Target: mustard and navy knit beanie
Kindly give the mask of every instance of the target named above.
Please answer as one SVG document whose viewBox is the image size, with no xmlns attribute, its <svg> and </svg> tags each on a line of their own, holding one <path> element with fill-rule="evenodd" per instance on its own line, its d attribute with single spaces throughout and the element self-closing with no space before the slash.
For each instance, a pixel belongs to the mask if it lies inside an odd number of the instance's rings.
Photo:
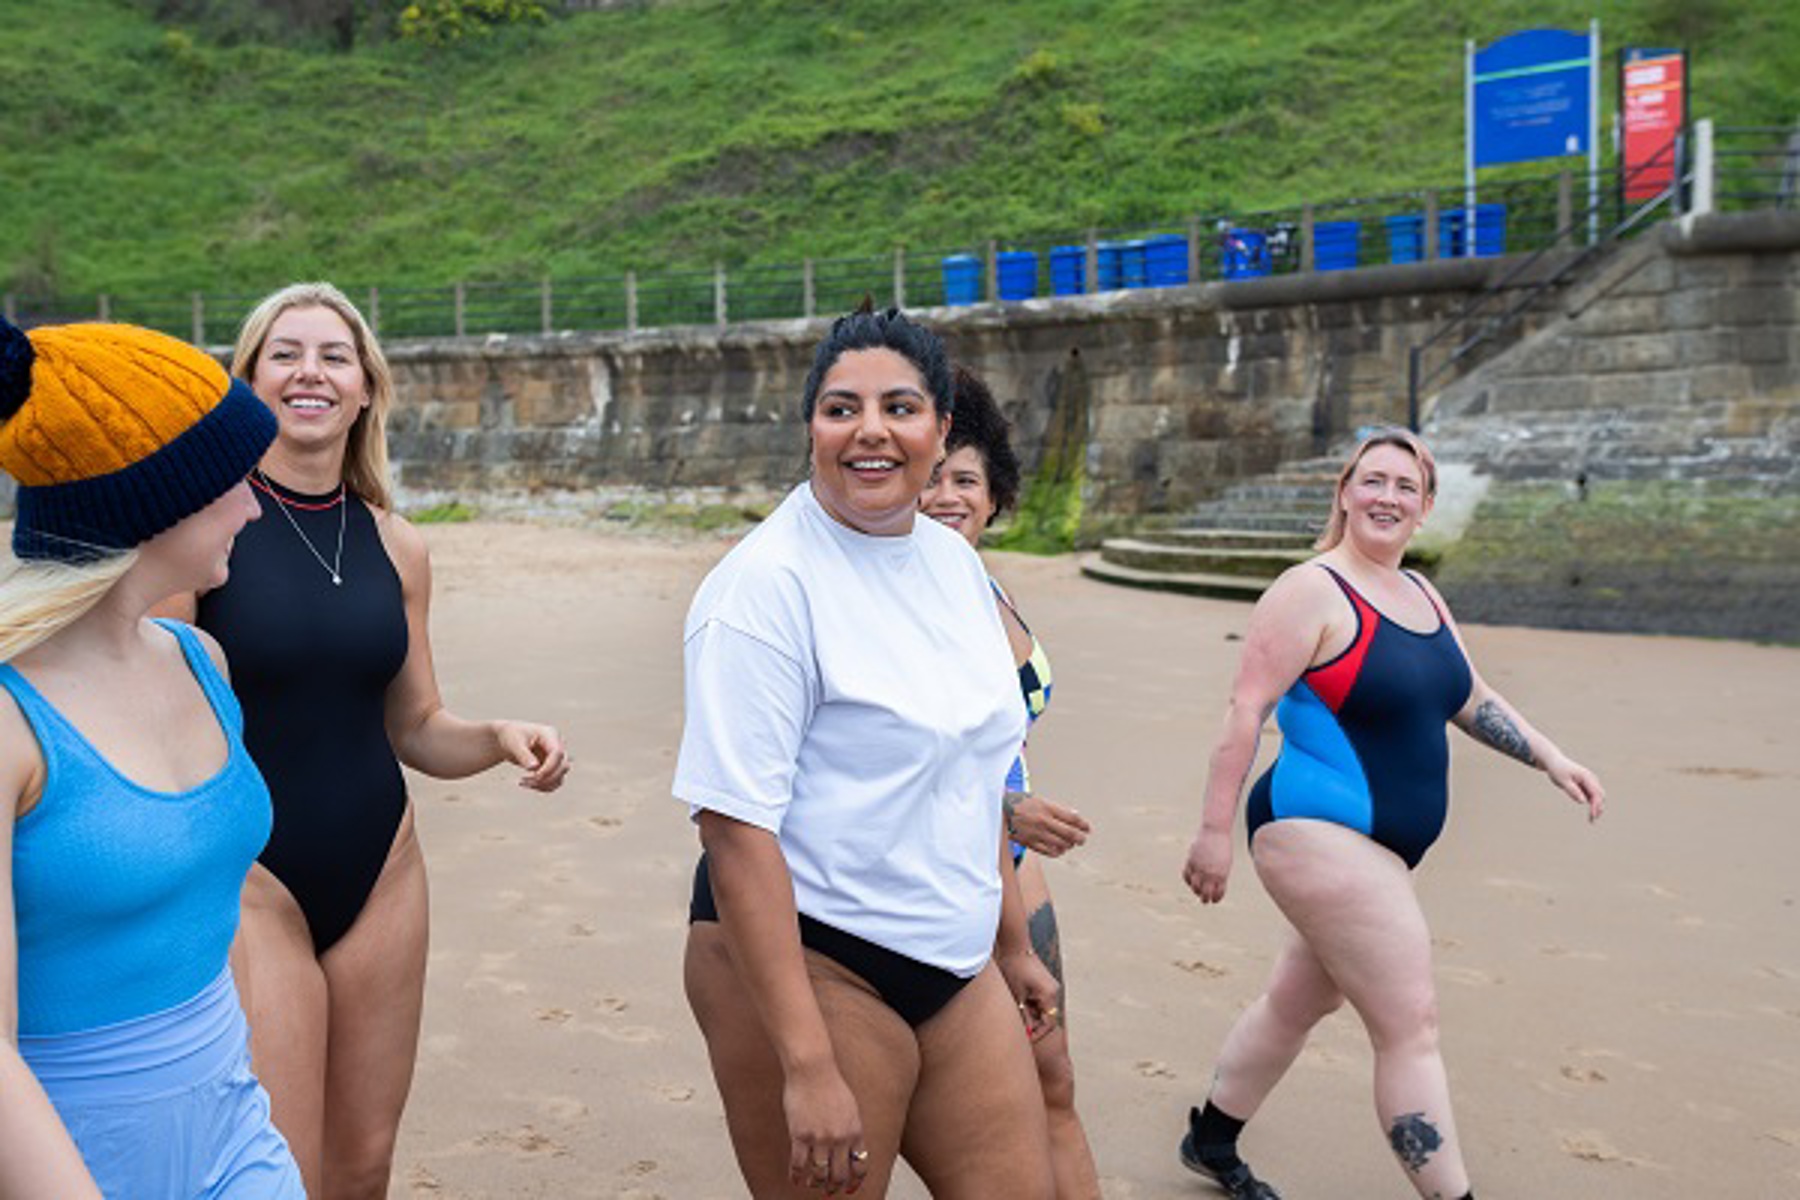
<svg viewBox="0 0 1800 1200">
<path fill-rule="evenodd" d="M 39 327 L 27 333 L 0 319 L 0 467 L 18 484 L 12 549 L 20 558 L 82 562 L 137 546 L 213 502 L 246 477 L 276 436 L 277 420 L 245 383 L 234 379 L 208 354 L 166 335 L 129 325 L 91 324 Z"/>
</svg>

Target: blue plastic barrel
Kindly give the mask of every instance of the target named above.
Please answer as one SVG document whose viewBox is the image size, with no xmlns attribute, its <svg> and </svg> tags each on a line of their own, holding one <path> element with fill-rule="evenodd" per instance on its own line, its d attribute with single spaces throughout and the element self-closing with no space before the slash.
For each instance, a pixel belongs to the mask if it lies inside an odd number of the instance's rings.
<svg viewBox="0 0 1800 1200">
<path fill-rule="evenodd" d="M 1413 213 L 1390 215 L 1384 218 L 1389 248 L 1389 259 L 1393 264 L 1421 261 L 1424 257 L 1424 219 L 1422 214 Z"/>
<path fill-rule="evenodd" d="M 1505 204 L 1489 203 L 1475 205 L 1475 233 L 1474 252 L 1477 257 L 1496 256 L 1504 253 L 1505 231 Z M 1441 209 L 1439 216 L 1439 255 L 1444 258 L 1463 257 L 1467 251 L 1466 227 L 1468 214 L 1464 207 Z"/>
<path fill-rule="evenodd" d="M 1189 283 L 1187 239 L 1179 235 L 1161 235 L 1148 239 L 1145 244 L 1146 287 L 1180 286 Z"/>
<path fill-rule="evenodd" d="M 1138 289 L 1147 286 L 1146 259 L 1146 242 L 1142 239 L 1135 239 L 1124 242 L 1122 250 L 1120 270 L 1122 286 L 1129 289 Z"/>
<path fill-rule="evenodd" d="M 1082 246 L 1053 246 L 1049 253 L 1052 294 L 1057 296 L 1078 295 L 1084 293 L 1086 248 Z"/>
<path fill-rule="evenodd" d="M 980 297 L 981 275 L 981 262 L 976 256 L 967 254 L 945 256 L 941 262 L 944 287 L 944 303 L 949 306 L 966 306 L 976 304 Z"/>
<path fill-rule="evenodd" d="M 1124 244 L 1116 241 L 1105 241 L 1097 243 L 1096 266 L 1097 285 L 1096 290 L 1103 292 L 1117 290 L 1123 287 L 1123 266 L 1122 261 Z"/>
<path fill-rule="evenodd" d="M 1030 251 L 1010 251 L 999 253 L 996 258 L 999 296 L 1000 300 L 1013 301 L 1035 297 L 1037 289 L 1037 255 Z"/>
<path fill-rule="evenodd" d="M 1315 222 L 1313 229 L 1314 268 L 1318 271 L 1332 271 L 1356 268 L 1359 264 L 1360 221 Z"/>
<path fill-rule="evenodd" d="M 1223 273 L 1225 280 L 1242 279 L 1269 275 L 1270 261 L 1266 234 L 1259 230 L 1232 228 L 1226 232 L 1223 253 Z"/>
</svg>

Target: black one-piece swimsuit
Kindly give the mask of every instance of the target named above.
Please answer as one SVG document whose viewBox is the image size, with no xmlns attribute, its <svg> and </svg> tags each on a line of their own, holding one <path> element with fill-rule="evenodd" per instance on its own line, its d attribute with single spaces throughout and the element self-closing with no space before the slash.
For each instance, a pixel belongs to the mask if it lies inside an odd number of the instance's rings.
<svg viewBox="0 0 1800 1200">
<path fill-rule="evenodd" d="M 220 641 L 229 661 L 232 685 L 245 713 L 244 743 L 269 784 L 274 806 L 273 832 L 259 860 L 292 893 L 307 921 L 316 952 L 323 954 L 354 924 L 381 872 L 404 814 L 407 790 L 383 723 L 386 692 L 407 654 L 408 636 L 399 576 L 386 553 L 368 506 L 354 494 L 306 495 L 257 480 L 254 490 L 264 514 L 239 532 L 231 556 L 228 582 L 200 597 L 196 623 Z M 341 584 L 333 584 L 328 566 L 335 557 L 342 520 Z M 312 551 L 278 506 L 283 506 L 310 542 Z"/>
</svg>

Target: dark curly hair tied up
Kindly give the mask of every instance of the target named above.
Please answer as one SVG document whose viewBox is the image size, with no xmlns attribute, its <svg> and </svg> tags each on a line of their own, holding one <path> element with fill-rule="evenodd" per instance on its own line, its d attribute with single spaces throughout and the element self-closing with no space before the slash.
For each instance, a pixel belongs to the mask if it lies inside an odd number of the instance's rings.
<svg viewBox="0 0 1800 1200">
<path fill-rule="evenodd" d="M 959 363 L 953 369 L 954 410 L 946 444 L 946 455 L 967 446 L 975 448 L 983 460 L 996 515 L 1009 511 L 1017 501 L 1021 486 L 1021 464 L 1010 442 L 1010 425 L 984 381 L 966 366 Z"/>
<path fill-rule="evenodd" d="M 843 353 L 860 350 L 885 349 L 898 353 L 916 368 L 939 416 L 952 413 L 954 404 L 952 379 L 946 352 L 937 335 L 896 308 L 873 312 L 867 304 L 864 308 L 835 319 L 827 336 L 819 343 L 803 390 L 802 419 L 810 423 L 823 379 Z"/>
</svg>

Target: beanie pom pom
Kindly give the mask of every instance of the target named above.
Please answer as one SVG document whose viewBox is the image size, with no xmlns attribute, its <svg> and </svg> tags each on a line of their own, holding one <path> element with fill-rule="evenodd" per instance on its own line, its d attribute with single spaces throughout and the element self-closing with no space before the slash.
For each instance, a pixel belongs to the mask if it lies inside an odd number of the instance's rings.
<svg viewBox="0 0 1800 1200">
<path fill-rule="evenodd" d="M 35 356 L 34 348 L 23 330 L 0 317 L 0 421 L 9 420 L 23 405 L 30 391 L 32 366 Z"/>
</svg>

